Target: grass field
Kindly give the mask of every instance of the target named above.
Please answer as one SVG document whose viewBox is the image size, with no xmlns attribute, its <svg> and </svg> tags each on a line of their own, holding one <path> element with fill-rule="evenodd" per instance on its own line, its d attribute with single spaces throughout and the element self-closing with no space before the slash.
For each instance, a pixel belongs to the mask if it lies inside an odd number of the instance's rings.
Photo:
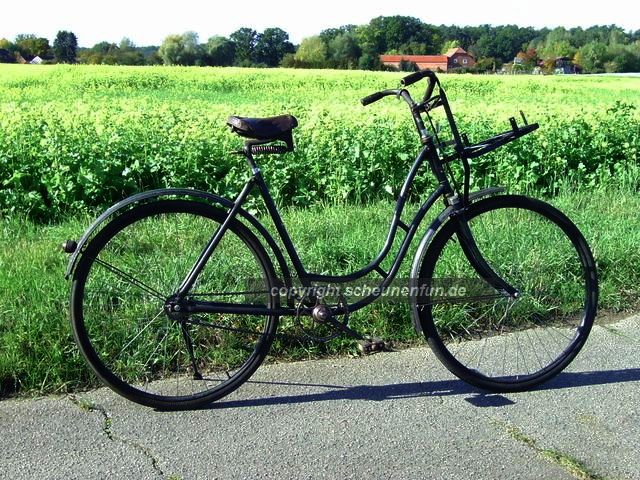
<svg viewBox="0 0 640 480">
<path fill-rule="evenodd" d="M 232 197 L 247 174 L 241 159 L 225 154 L 242 143 L 224 127 L 227 115 L 273 115 L 288 112 L 299 118 L 301 124 L 295 131 L 296 153 L 267 158 L 261 166 L 280 205 L 286 209 L 285 220 L 306 264 L 316 271 L 348 272 L 372 260 L 382 244 L 393 208 L 391 202 L 419 146 L 405 105 L 389 99 L 363 109 L 358 99 L 380 89 L 397 87 L 400 74 L 388 73 L 198 68 L 150 68 L 1 65 L 0 70 L 0 287 L 3 302 L 0 312 L 0 395 L 20 390 L 46 392 L 83 388 L 96 383 L 73 345 L 67 318 L 69 284 L 62 278 L 67 257 L 57 250 L 61 240 L 78 237 L 101 209 L 131 193 L 157 186 L 197 187 Z M 461 125 L 473 142 L 509 128 L 507 119 L 522 110 L 542 127 L 536 132 L 472 164 L 474 188 L 486 185 L 508 185 L 510 192 L 526 192 L 549 199 L 578 224 L 595 252 L 601 282 L 600 307 L 611 312 L 636 308 L 640 282 L 638 270 L 639 219 L 640 79 L 597 77 L 506 77 L 450 75 L 442 78 Z M 364 332 L 401 342 L 423 341 L 413 333 L 406 304 L 375 304 L 354 316 L 353 324 Z M 291 353 L 296 359 L 351 350 L 354 343 L 339 340 L 322 347 L 304 347 Z M 434 184 L 428 171 L 418 178 L 411 208 Z M 399 276 L 407 278 L 410 260 L 406 260 Z M 410 87 L 418 97 L 420 87 Z"/>
<path fill-rule="evenodd" d="M 419 145 L 406 106 L 389 98 L 364 109 L 358 99 L 377 90 L 398 86 L 400 73 L 196 68 L 126 68 L 75 66 L 44 67 L 2 65 L 0 73 L 0 212 L 22 212 L 35 219 L 58 217 L 95 207 L 104 207 L 133 192 L 160 186 L 191 186 L 230 196 L 237 190 L 247 172 L 243 162 L 227 153 L 242 144 L 224 125 L 227 115 L 262 116 L 290 113 L 298 117 L 301 125 L 295 130 L 296 152 L 285 156 L 267 158 L 264 170 L 274 195 L 285 205 L 307 206 L 316 202 L 358 202 L 391 198 L 387 192 L 396 192 Z M 637 162 L 640 149 L 640 78 L 574 77 L 510 77 L 450 75 L 442 77 L 462 129 L 474 143 L 509 128 L 508 119 L 522 110 L 541 126 L 537 132 L 473 162 L 473 186 L 499 183 L 515 190 L 554 194 L 562 188 L 588 188 L 606 183 L 636 189 L 638 182 Z M 417 179 L 418 192 L 434 185 L 429 171 Z M 422 86 L 415 85 L 410 90 L 419 97 Z"/>
<path fill-rule="evenodd" d="M 68 322 L 68 299 L 70 283 L 63 278 L 67 257 L 58 250 L 59 243 L 66 238 L 77 238 L 92 219 L 83 215 L 56 224 L 44 226 L 16 217 L 3 219 L 0 223 L 0 285 L 3 301 L 0 315 L 0 382 L 5 393 L 18 389 L 48 392 L 81 388 L 97 383 L 79 355 L 73 342 Z M 600 308 L 604 311 L 625 311 L 637 307 L 640 290 L 639 255 L 640 233 L 638 218 L 640 199 L 636 194 L 602 191 L 591 194 L 564 194 L 554 199 L 553 203 L 569 215 L 582 230 L 593 249 L 598 265 L 601 285 Z M 393 206 L 390 202 L 378 202 L 356 208 L 349 205 L 288 210 L 284 217 L 304 262 L 313 270 L 337 273 L 347 272 L 370 261 L 381 247 Z M 353 316 L 352 324 L 361 331 L 400 343 L 424 342 L 413 332 L 407 303 L 377 303 Z M 309 359 L 320 354 L 354 351 L 355 345 L 348 339 L 317 347 L 307 346 L 280 354 Z M 414 245 L 398 276 L 407 278 Z"/>
</svg>

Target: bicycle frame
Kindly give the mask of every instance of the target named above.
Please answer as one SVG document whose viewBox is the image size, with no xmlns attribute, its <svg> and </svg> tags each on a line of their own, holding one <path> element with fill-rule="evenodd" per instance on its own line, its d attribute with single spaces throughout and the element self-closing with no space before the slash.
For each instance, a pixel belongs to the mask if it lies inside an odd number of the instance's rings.
<svg viewBox="0 0 640 480">
<path fill-rule="evenodd" d="M 517 290 L 497 275 L 484 259 L 464 218 L 464 211 L 471 198 L 469 192 L 469 159 L 492 150 L 537 128 L 537 124 L 527 125 L 523 128 L 518 127 L 514 119 L 510 119 L 512 130 L 475 145 L 469 145 L 465 135 L 459 133 L 445 93 L 435 75 L 429 71 L 421 71 L 406 77 L 402 83 L 407 86 L 428 75 L 430 82 L 422 103 L 415 103 L 406 89 L 381 91 L 363 99 L 362 104 L 366 105 L 386 96 L 394 95 L 403 99 L 409 106 L 423 147 L 417 156 L 406 177 L 397 200 L 387 236 L 382 249 L 370 263 L 359 270 L 345 275 L 327 275 L 310 272 L 305 268 L 285 226 L 260 170 L 253 157 L 252 147 L 266 142 L 248 140 L 243 150 L 235 153 L 242 153 L 252 171 L 252 175 L 228 210 L 226 218 L 213 235 L 189 273 L 185 278 L 172 301 L 179 301 L 188 313 L 228 313 L 256 315 L 311 315 L 311 308 L 294 308 L 290 300 L 287 307 L 268 308 L 262 305 L 185 300 L 191 288 L 246 199 L 254 188 L 258 189 L 293 267 L 303 287 L 312 287 L 314 283 L 345 283 L 360 280 L 373 271 L 382 277 L 378 286 L 370 295 L 352 304 L 332 308 L 332 312 L 337 315 L 358 310 L 370 304 L 382 295 L 383 290 L 393 281 L 426 214 L 439 198 L 444 198 L 445 208 L 432 223 L 426 235 L 433 235 L 440 225 L 450 217 L 458 222 L 457 231 L 465 255 L 475 270 L 497 290 L 506 296 L 517 296 Z M 403 222 L 401 218 L 411 188 L 418 172 L 426 160 L 439 185 L 422 204 L 410 223 Z M 443 106 L 454 139 L 449 143 L 439 141 L 428 111 Z M 455 191 L 443 167 L 452 159 L 460 159 L 463 165 L 464 179 L 461 193 Z M 400 228 L 406 234 L 387 273 L 381 268 L 381 264 L 388 256 Z M 447 158 L 441 158 L 437 150 L 451 144 L 455 145 L 455 154 Z M 428 133 L 422 117 L 425 113 L 435 134 Z M 497 192 L 494 188 L 477 192 L 475 198 Z M 438 86 L 438 95 L 432 97 L 434 86 Z"/>
<path fill-rule="evenodd" d="M 256 165 L 250 152 L 247 151 L 246 157 L 252 169 L 253 174 L 235 200 L 224 221 L 218 228 L 178 290 L 176 297 L 183 298 L 187 296 L 198 275 L 222 238 L 232 220 L 249 194 L 254 188 L 258 189 L 285 249 L 289 259 L 303 286 L 311 286 L 314 282 L 327 283 L 345 283 L 359 280 L 374 271 L 382 277 L 378 290 L 382 290 L 393 281 L 424 217 L 436 201 L 443 196 L 453 195 L 453 191 L 444 173 L 437 169 L 439 158 L 431 141 L 420 151 L 405 180 L 396 203 L 388 234 L 381 251 L 369 264 L 357 271 L 346 275 L 326 275 L 309 272 L 304 266 L 287 230 L 260 170 Z M 413 181 L 426 158 L 441 182 L 435 190 L 421 206 L 409 225 L 404 223 L 401 218 Z M 299 310 L 285 307 L 274 309 L 248 304 L 227 304 L 219 302 L 190 301 L 186 303 L 187 311 L 194 313 L 200 312 L 219 313 L 296 315 Z M 389 272 L 385 272 L 380 266 L 389 254 L 399 229 L 404 230 L 406 234 L 396 255 Z M 380 297 L 379 293 L 370 295 L 346 308 L 351 312 L 364 307 Z"/>
</svg>

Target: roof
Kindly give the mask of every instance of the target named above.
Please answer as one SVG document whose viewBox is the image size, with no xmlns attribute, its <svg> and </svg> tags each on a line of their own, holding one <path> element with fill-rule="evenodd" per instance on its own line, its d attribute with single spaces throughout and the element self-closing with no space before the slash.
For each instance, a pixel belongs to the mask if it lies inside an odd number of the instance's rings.
<svg viewBox="0 0 640 480">
<path fill-rule="evenodd" d="M 17 62 L 22 64 L 31 62 L 35 56 L 27 54 L 22 54 L 18 52 L 17 54 L 16 52 L 16 58 Z"/>
<path fill-rule="evenodd" d="M 447 63 L 449 58 L 457 54 L 461 54 L 468 55 L 473 58 L 474 57 L 460 47 L 450 48 L 444 55 L 380 55 L 380 61 L 383 62 L 398 63 L 403 60 L 418 63 Z"/>
<path fill-rule="evenodd" d="M 446 63 L 448 59 L 446 55 L 380 55 L 380 62 L 399 62 L 403 60 L 407 61 L 411 61 L 417 63 Z"/>
<path fill-rule="evenodd" d="M 455 47 L 448 50 L 445 54 L 448 57 L 450 57 L 454 55 L 455 54 L 465 54 L 470 55 L 465 50 L 459 47 Z"/>
</svg>

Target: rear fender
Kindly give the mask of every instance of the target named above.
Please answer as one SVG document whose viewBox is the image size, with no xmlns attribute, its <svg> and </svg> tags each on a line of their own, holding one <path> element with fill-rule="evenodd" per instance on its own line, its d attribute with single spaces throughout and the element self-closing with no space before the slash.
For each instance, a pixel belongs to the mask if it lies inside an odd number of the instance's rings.
<svg viewBox="0 0 640 480">
<path fill-rule="evenodd" d="M 90 240 L 108 221 L 122 213 L 140 204 L 156 201 L 165 197 L 176 197 L 189 198 L 206 201 L 208 203 L 230 209 L 233 205 L 232 201 L 223 197 L 206 192 L 192 189 L 168 188 L 147 191 L 129 197 L 115 204 L 100 215 L 86 230 L 77 242 L 77 246 L 70 257 L 65 274 L 66 280 L 72 276 L 78 260 Z M 291 274 L 281 250 L 271 235 L 256 218 L 241 207 L 238 212 L 238 216 L 254 229 L 272 252 L 278 263 L 283 283 L 286 287 L 291 287 Z"/>
</svg>

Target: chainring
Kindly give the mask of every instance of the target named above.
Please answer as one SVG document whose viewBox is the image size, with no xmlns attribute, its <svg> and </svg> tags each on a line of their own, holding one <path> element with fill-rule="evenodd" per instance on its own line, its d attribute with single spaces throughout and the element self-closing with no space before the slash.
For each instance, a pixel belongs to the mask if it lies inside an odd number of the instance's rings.
<svg viewBox="0 0 640 480">
<path fill-rule="evenodd" d="M 316 342 L 327 342 L 342 335 L 344 332 L 330 323 L 323 321 L 319 321 L 311 314 L 302 314 L 302 308 L 309 305 L 311 299 L 305 294 L 299 301 L 296 307 L 295 323 L 303 337 Z M 343 308 L 346 313 L 342 315 L 333 317 L 334 322 L 337 322 L 346 327 L 349 319 L 348 305 L 343 295 L 340 295 L 336 307 Z M 322 298 L 316 298 L 315 301 L 314 309 L 321 305 L 325 305 Z"/>
</svg>

